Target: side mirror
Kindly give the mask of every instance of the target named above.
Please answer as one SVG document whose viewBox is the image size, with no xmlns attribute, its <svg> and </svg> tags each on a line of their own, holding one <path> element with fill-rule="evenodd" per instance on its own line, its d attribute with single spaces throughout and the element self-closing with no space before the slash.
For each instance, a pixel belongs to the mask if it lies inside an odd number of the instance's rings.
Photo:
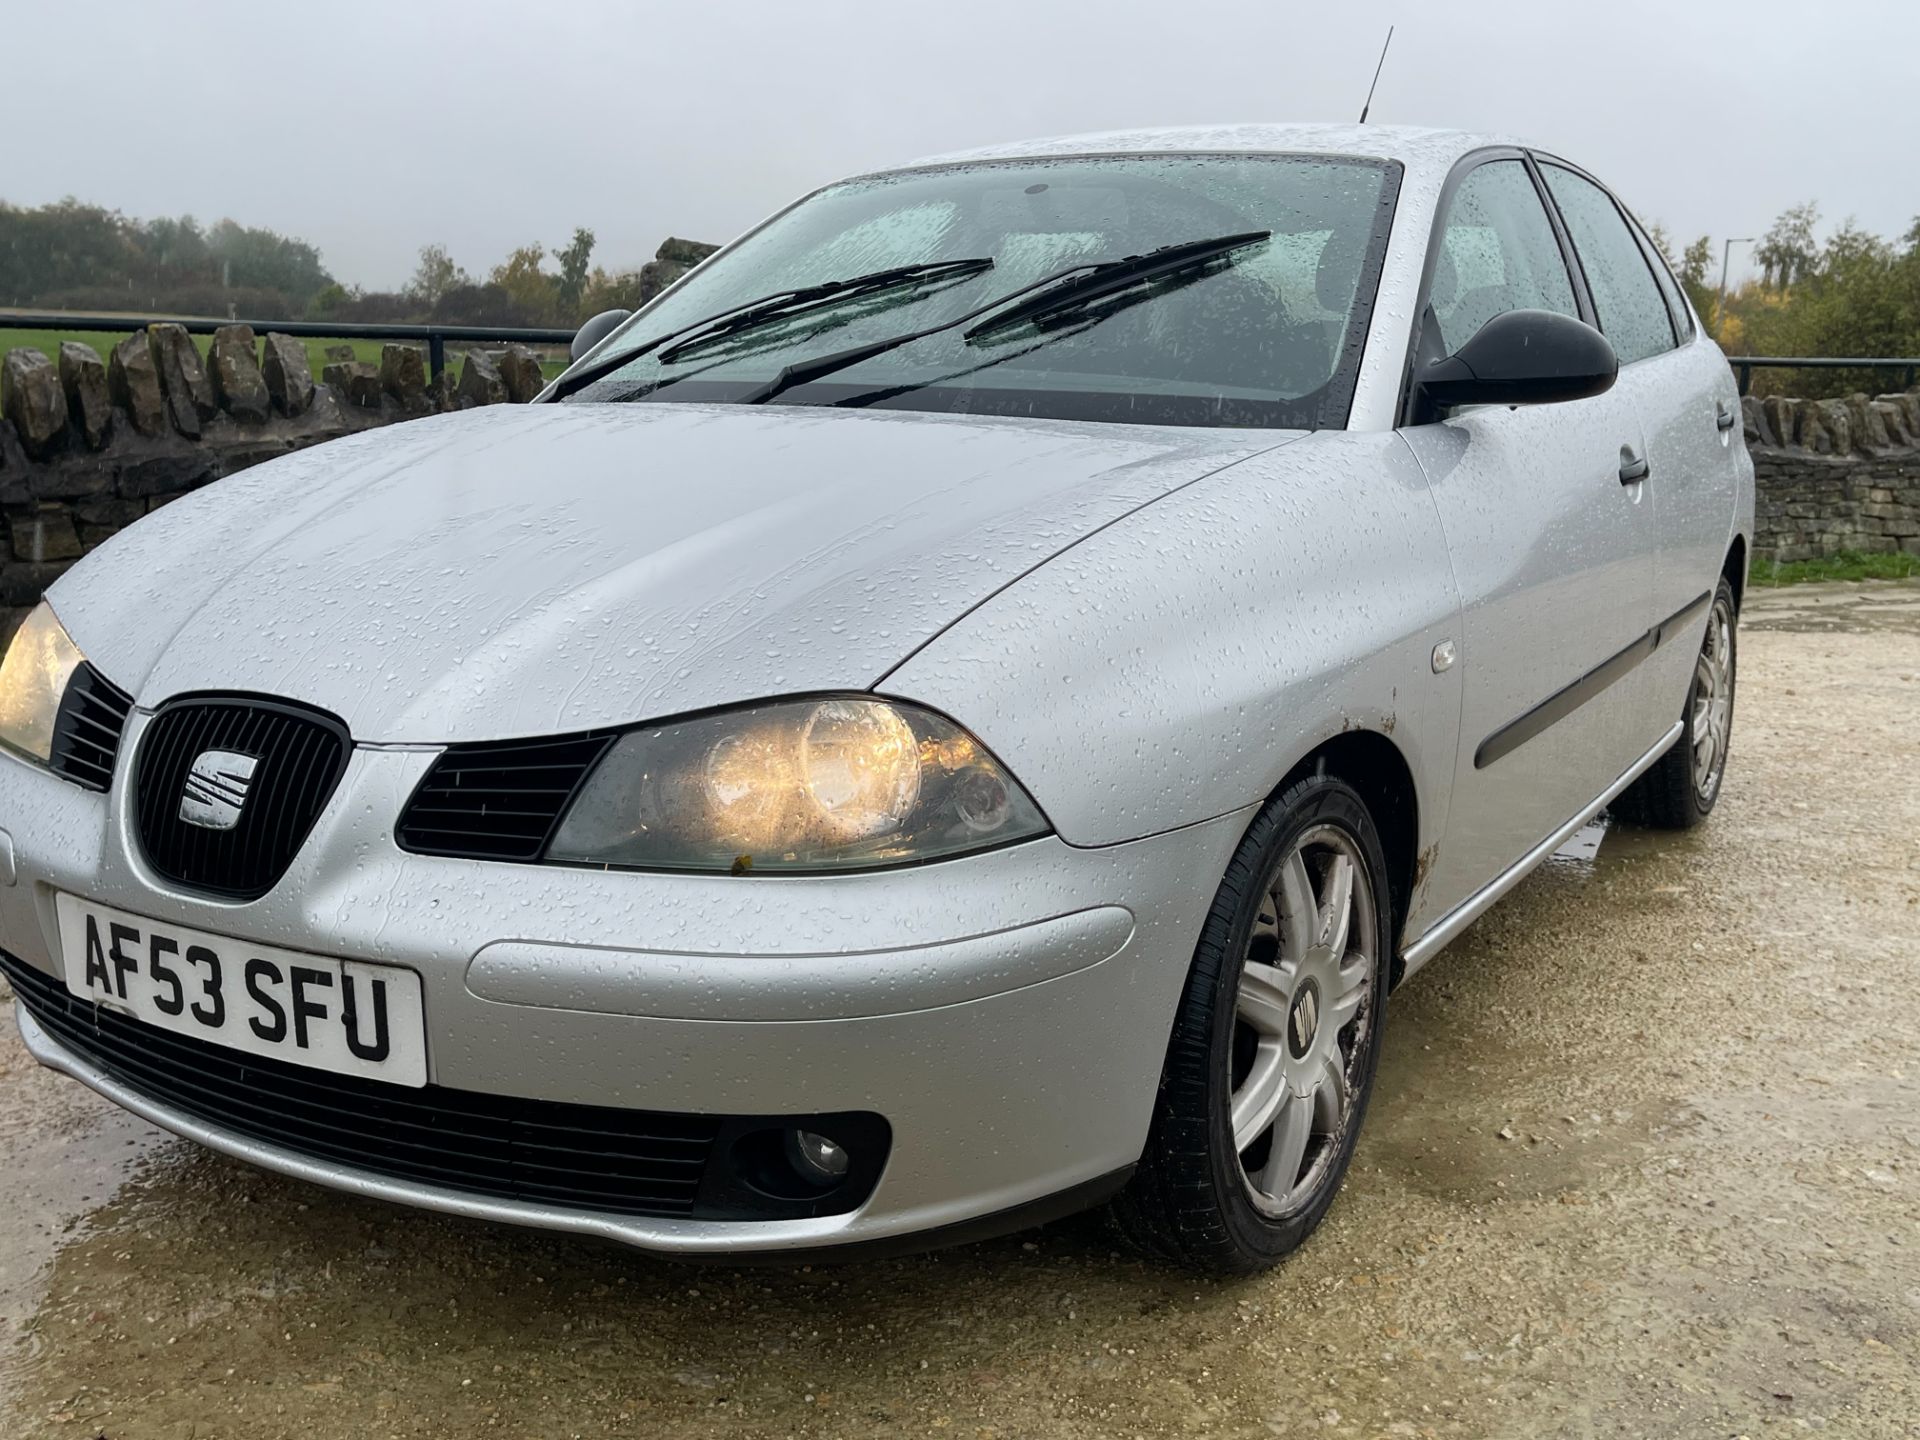
<svg viewBox="0 0 1920 1440">
<path fill-rule="evenodd" d="M 1610 342 L 1596 329 L 1575 318 L 1542 310 L 1515 310 L 1491 318 L 1452 355 L 1428 365 L 1416 378 L 1421 397 L 1428 407 L 1449 407 L 1474 404 L 1539 404 L 1574 400 L 1602 394 L 1614 386 L 1619 364 Z"/>
<path fill-rule="evenodd" d="M 632 311 L 616 309 L 602 312 L 590 318 L 577 331 L 570 344 L 570 361 L 578 361 L 591 351 L 631 315 Z"/>
</svg>

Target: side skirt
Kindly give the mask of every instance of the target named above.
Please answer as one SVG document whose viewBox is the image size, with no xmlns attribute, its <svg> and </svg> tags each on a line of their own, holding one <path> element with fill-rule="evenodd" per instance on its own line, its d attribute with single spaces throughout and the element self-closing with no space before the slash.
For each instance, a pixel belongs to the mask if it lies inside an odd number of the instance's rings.
<svg viewBox="0 0 1920 1440">
<path fill-rule="evenodd" d="M 1663 738 L 1627 769 L 1588 806 L 1521 857 L 1518 861 L 1422 934 L 1419 939 L 1403 949 L 1403 983 L 1572 836 L 1659 759 L 1680 738 L 1685 725 L 1677 720 Z"/>
</svg>

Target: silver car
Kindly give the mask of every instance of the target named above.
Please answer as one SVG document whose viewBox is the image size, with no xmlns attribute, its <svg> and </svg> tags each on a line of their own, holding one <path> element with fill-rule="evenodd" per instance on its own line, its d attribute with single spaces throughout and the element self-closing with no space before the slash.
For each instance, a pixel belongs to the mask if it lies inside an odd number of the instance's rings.
<svg viewBox="0 0 1920 1440">
<path fill-rule="evenodd" d="M 1753 490 L 1730 372 L 1644 232 L 1600 183 L 1568 162 L 1506 140 L 1382 127 L 1250 127 L 1113 134 L 971 151 L 829 185 L 776 214 L 633 317 L 601 317 L 542 400 L 369 432 L 258 467 L 159 511 L 73 567 L 20 629 L 0 670 L 0 957 L 31 1052 L 148 1120 L 250 1163 L 369 1196 L 701 1257 L 903 1249 L 982 1236 L 1109 1201 L 1118 1229 L 1152 1254 L 1215 1271 L 1260 1268 L 1297 1246 L 1327 1211 L 1355 1148 L 1397 987 L 1596 812 L 1681 828 L 1709 814 L 1724 778 Z"/>
</svg>

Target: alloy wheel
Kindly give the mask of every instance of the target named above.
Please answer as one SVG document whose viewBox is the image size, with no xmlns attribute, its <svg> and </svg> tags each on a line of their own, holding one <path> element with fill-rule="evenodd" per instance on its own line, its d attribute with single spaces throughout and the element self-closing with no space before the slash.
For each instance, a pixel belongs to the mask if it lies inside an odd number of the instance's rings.
<svg viewBox="0 0 1920 1440">
<path fill-rule="evenodd" d="M 1373 884 L 1356 840 L 1340 827 L 1321 824 L 1296 839 L 1269 882 L 1247 943 L 1236 996 L 1231 1066 L 1230 1124 L 1242 1174 L 1258 1210 L 1279 1219 L 1303 1209 L 1322 1183 L 1353 1122 L 1357 1090 L 1373 1038 L 1376 922 Z"/>
<path fill-rule="evenodd" d="M 1730 729 L 1733 685 L 1733 615 L 1724 595 L 1715 599 L 1702 648 L 1696 663 L 1691 706 L 1691 728 L 1693 751 L 1693 779 L 1697 795 L 1704 804 L 1712 802 L 1722 779 Z"/>
</svg>

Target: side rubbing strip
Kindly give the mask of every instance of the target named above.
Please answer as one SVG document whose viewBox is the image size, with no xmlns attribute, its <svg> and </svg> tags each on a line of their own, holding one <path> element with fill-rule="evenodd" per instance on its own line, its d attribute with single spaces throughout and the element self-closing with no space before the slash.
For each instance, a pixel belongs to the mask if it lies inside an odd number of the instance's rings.
<svg viewBox="0 0 1920 1440">
<path fill-rule="evenodd" d="M 1654 649 L 1655 631 L 1648 631 L 1622 650 L 1484 740 L 1475 754 L 1475 769 L 1483 769 L 1537 736 L 1618 681 L 1644 660 Z"/>
<path fill-rule="evenodd" d="M 1531 740 L 1621 679 L 1663 643 L 1668 641 L 1711 600 L 1711 592 L 1704 593 L 1608 659 L 1485 739 L 1475 753 L 1475 769 L 1484 769 Z"/>
<path fill-rule="evenodd" d="M 1654 642 L 1655 648 L 1670 641 L 1679 629 L 1683 628 L 1690 620 L 1708 605 L 1712 597 L 1712 592 L 1704 592 L 1658 625 L 1654 632 Z"/>
</svg>

